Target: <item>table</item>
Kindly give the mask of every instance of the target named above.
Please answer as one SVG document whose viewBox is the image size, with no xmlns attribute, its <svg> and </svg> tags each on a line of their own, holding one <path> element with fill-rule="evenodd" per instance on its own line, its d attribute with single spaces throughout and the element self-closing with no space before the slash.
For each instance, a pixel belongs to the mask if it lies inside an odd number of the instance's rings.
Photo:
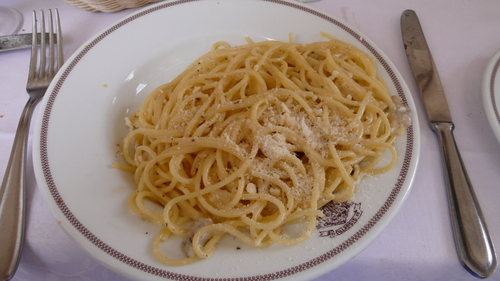
<svg viewBox="0 0 500 281">
<path fill-rule="evenodd" d="M 301 0 L 333 15 L 353 26 L 375 42 L 392 60 L 406 81 L 416 102 L 420 122 L 421 138 L 421 155 L 413 187 L 404 205 L 394 219 L 375 241 L 356 257 L 318 280 L 476 280 L 461 265 L 457 257 L 453 242 L 439 149 L 436 137 L 427 122 L 425 113 L 402 46 L 399 23 L 401 13 L 406 9 L 414 9 L 419 16 L 438 68 L 456 126 L 455 135 L 489 228 L 493 241 L 500 250 L 500 187 L 500 146 L 487 121 L 481 97 L 481 81 L 486 64 L 500 47 L 500 2 L 492 0 L 444 0 L 440 1 L 426 0 L 399 1 L 393 0 L 364 1 L 360 0 L 314 1 Z M 126 280 L 96 261 L 77 245 L 59 226 L 48 210 L 37 187 L 30 155 L 28 164 L 27 219 L 26 240 L 21 261 L 14 280 Z M 20 114 L 27 99 L 25 89 L 29 58 L 29 49 L 0 53 L 0 176 L 4 173 Z M 60 11 L 65 38 L 64 49 L 66 58 L 92 36 L 114 22 L 140 8 L 129 9 L 114 13 L 91 13 L 72 6 L 61 0 L 3 0 L 1 4 L 16 8 L 24 15 L 25 21 L 21 33 L 31 32 L 31 10 L 56 8 Z M 500 269 L 489 279 L 500 281 Z"/>
</svg>

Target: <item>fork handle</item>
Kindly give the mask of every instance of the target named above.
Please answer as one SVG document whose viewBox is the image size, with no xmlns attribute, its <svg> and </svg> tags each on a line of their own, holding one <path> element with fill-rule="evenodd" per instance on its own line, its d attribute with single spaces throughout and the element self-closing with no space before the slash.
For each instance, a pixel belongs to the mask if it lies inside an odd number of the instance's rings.
<svg viewBox="0 0 500 281">
<path fill-rule="evenodd" d="M 18 265 L 23 244 L 25 231 L 25 221 L 26 215 L 25 208 L 25 166 L 27 155 L 27 147 L 30 125 L 32 114 L 40 98 L 34 98 L 30 97 L 23 110 L 21 115 L 4 178 L 0 190 L 0 280 L 8 280 L 13 277 Z"/>
</svg>

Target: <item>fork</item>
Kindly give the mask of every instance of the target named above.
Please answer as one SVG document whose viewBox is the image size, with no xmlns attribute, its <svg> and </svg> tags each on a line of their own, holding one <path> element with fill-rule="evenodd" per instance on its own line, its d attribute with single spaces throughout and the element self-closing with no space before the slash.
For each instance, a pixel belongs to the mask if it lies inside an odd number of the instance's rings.
<svg viewBox="0 0 500 281">
<path fill-rule="evenodd" d="M 36 106 L 43 97 L 57 71 L 63 65 L 62 38 L 58 9 L 55 9 L 55 23 L 50 9 L 48 15 L 48 43 L 46 37 L 46 28 L 44 10 L 40 14 L 40 26 L 41 40 L 37 41 L 37 21 L 36 12 L 33 10 L 33 35 L 28 79 L 26 89 L 29 95 L 28 101 L 21 115 L 5 175 L 0 190 L 0 280 L 8 280 L 13 277 L 19 263 L 24 240 L 26 212 L 25 203 L 25 164 L 27 156 L 27 146 L 31 117 Z M 54 40 L 54 29 L 56 29 L 56 40 Z"/>
</svg>

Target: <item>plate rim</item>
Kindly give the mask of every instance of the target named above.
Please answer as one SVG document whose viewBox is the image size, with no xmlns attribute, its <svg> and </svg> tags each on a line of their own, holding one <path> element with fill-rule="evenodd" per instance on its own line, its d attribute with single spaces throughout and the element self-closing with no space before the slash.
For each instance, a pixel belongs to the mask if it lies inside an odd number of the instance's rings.
<svg viewBox="0 0 500 281">
<path fill-rule="evenodd" d="M 498 50 L 489 60 L 483 76 L 482 89 L 483 106 L 487 117 L 488 122 L 498 142 L 500 143 L 500 106 L 499 102 L 495 96 L 495 93 L 500 99 L 500 93 L 496 93 L 495 92 L 495 86 L 500 85 L 500 50 Z"/>
</svg>

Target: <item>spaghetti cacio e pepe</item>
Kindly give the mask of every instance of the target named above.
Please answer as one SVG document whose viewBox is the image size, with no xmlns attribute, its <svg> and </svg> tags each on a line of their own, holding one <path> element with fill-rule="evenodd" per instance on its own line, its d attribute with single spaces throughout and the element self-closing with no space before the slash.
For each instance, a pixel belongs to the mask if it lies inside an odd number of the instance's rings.
<svg viewBox="0 0 500 281">
<path fill-rule="evenodd" d="M 401 134 L 409 123 L 408 112 L 398 98 L 389 96 L 385 83 L 377 76 L 375 60 L 361 50 L 331 37 L 329 41 L 301 44 L 268 41 L 232 47 L 219 43 L 214 44 L 213 49 L 190 65 L 183 73 L 170 82 L 155 89 L 146 99 L 140 109 L 127 120 L 130 131 L 124 140 L 123 156 L 128 165 L 114 164 L 118 167 L 133 172 L 137 189 L 131 194 L 128 204 L 131 210 L 161 228 L 153 243 L 153 251 L 156 257 L 167 265 L 185 265 L 211 256 L 221 238 L 229 234 L 254 247 L 267 247 L 274 243 L 289 245 L 301 243 L 309 237 L 322 213 L 319 209 L 329 201 L 344 202 L 352 197 L 356 184 L 363 176 L 383 173 L 395 166 L 397 155 L 393 144 L 397 135 Z M 184 259 L 174 259 L 159 250 L 159 245 L 173 235 L 183 237 Z M 291 237 L 283 233 L 283 226 L 301 221 L 306 227 L 301 235 Z M 377 165 L 386 150 L 393 156 L 391 162 L 382 168 Z M 154 212 L 147 202 L 153 202 L 162 207 L 163 213 Z"/>
</svg>

